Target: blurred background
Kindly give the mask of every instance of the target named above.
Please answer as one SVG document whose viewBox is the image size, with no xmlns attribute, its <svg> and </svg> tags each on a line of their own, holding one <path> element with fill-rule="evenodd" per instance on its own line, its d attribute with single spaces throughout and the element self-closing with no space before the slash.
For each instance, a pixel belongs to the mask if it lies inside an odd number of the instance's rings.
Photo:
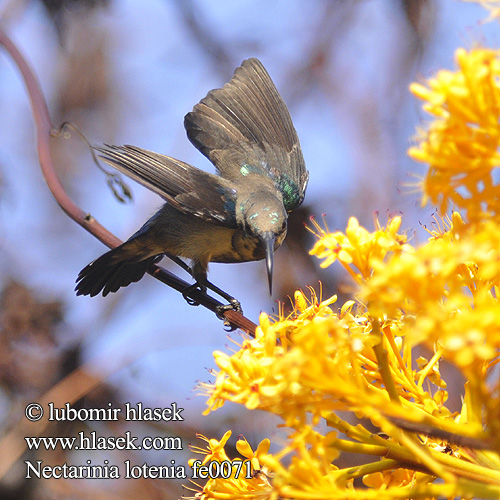
<svg viewBox="0 0 500 500">
<path fill-rule="evenodd" d="M 416 130 L 427 118 L 407 89 L 410 82 L 430 76 L 440 68 L 453 69 L 453 53 L 458 46 L 499 46 L 498 24 L 483 24 L 488 13 L 473 3 L 450 0 L 232 0 L 0 0 L 0 20 L 38 76 L 55 125 L 70 119 L 92 144 L 132 144 L 172 156 L 213 173 L 213 166 L 187 141 L 182 118 L 211 89 L 224 85 L 242 60 L 254 55 L 263 62 L 290 110 L 311 176 L 304 205 L 290 217 L 289 235 L 275 257 L 275 284 L 273 296 L 268 295 L 264 263 L 211 264 L 209 279 L 241 301 L 246 316 L 257 322 L 260 311 L 278 312 L 277 300 L 289 305 L 294 289 L 312 286 L 319 292 L 321 280 L 324 298 L 337 292 L 340 304 L 355 290 L 347 275 L 335 266 L 323 271 L 308 253 L 315 239 L 304 227 L 312 215 L 322 224 L 323 214 L 330 230 L 344 230 L 351 215 L 371 231 L 376 213 L 384 226 L 391 214 L 403 214 L 403 226 L 416 244 L 427 236 L 422 226 L 430 226 L 433 207 L 420 208 L 420 198 L 410 186 L 425 169 L 405 156 Z M 206 309 L 189 306 L 181 295 L 149 277 L 105 298 L 75 297 L 73 290 L 77 272 L 107 249 L 65 215 L 48 192 L 37 163 L 32 116 L 23 82 L 7 53 L 0 51 L 0 331 L 0 436 L 10 435 L 23 419 L 23 409 L 84 363 L 102 383 L 79 401 L 80 407 L 96 408 L 141 402 L 148 407 L 168 407 L 174 401 L 184 408 L 184 422 L 151 426 L 128 423 L 53 424 L 42 434 L 70 436 L 81 430 L 107 435 L 117 434 L 181 436 L 185 447 L 182 451 L 53 453 L 29 454 L 14 462 L 0 482 L 0 499 L 113 498 L 178 498 L 184 493 L 179 482 L 165 480 L 109 481 L 24 480 L 26 459 L 48 463 L 121 463 L 128 458 L 135 463 L 187 465 L 189 443 L 196 443 L 196 432 L 219 439 L 227 429 L 233 429 L 232 445 L 240 433 L 255 447 L 265 436 L 280 444 L 284 439 L 271 418 L 230 405 L 204 417 L 205 399 L 195 394 L 197 381 L 211 380 L 212 351 L 225 349 L 242 338 L 236 331 L 228 337 L 221 322 Z M 126 240 L 162 204 L 160 198 L 130 181 L 134 196 L 133 204 L 118 204 L 77 134 L 52 140 L 54 160 L 64 186 L 76 203 L 119 237 Z M 450 407 L 459 402 L 461 386 L 457 381 L 457 391 L 450 390 Z M 166 260 L 162 264 L 186 280 L 182 270 Z M 0 463 L 8 458 L 0 440 Z"/>
</svg>

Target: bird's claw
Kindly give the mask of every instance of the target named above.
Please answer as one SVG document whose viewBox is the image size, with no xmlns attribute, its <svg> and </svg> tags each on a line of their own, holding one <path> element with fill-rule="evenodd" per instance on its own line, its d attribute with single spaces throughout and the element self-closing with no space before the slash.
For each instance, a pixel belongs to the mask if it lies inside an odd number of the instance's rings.
<svg viewBox="0 0 500 500">
<path fill-rule="evenodd" d="M 220 305 L 216 307 L 215 312 L 218 318 L 223 320 L 226 326 L 229 324 L 224 314 L 227 311 L 236 311 L 243 315 L 243 310 L 241 307 L 240 301 L 233 298 L 229 300 L 229 304 Z"/>
<path fill-rule="evenodd" d="M 206 292 L 206 287 L 204 287 L 197 283 L 193 283 L 195 284 L 188 286 L 182 290 L 182 295 L 188 304 L 192 306 L 197 306 L 201 304 L 192 298 L 188 295 L 194 291 L 194 290 L 198 290 L 202 292 Z"/>
</svg>

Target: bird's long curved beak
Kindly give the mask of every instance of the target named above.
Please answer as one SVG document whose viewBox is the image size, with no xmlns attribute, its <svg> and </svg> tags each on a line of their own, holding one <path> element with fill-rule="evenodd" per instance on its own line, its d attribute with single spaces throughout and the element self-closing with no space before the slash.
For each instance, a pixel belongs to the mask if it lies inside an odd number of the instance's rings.
<svg viewBox="0 0 500 500">
<path fill-rule="evenodd" d="M 275 238 L 274 234 L 270 233 L 265 233 L 263 239 L 265 245 L 266 259 L 266 265 L 268 278 L 269 288 L 269 292 L 271 296 L 272 294 L 273 267 L 274 257 L 274 246 Z"/>
</svg>

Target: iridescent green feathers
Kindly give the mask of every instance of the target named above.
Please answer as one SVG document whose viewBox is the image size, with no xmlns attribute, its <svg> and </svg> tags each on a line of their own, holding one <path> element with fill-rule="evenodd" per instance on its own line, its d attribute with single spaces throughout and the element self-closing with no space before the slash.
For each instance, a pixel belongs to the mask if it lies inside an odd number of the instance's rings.
<svg viewBox="0 0 500 500">
<path fill-rule="evenodd" d="M 237 69 L 231 81 L 219 89 L 212 90 L 186 116 L 184 123 L 189 139 L 216 167 L 222 177 L 238 181 L 249 169 L 267 176 L 274 180 L 276 187 L 282 194 L 286 210 L 290 211 L 299 206 L 304 197 L 308 176 L 301 150 L 299 140 L 287 108 L 263 65 L 255 57 L 244 61 Z"/>
</svg>

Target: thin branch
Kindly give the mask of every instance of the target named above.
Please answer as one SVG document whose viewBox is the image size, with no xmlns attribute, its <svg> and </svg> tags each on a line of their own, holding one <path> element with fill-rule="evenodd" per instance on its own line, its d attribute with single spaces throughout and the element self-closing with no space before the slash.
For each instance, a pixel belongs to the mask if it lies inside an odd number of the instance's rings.
<svg viewBox="0 0 500 500">
<path fill-rule="evenodd" d="M 50 137 L 59 133 L 51 122 L 47 105 L 37 80 L 27 63 L 14 44 L 2 29 L 0 29 L 0 44 L 3 45 L 14 61 L 20 71 L 28 91 L 35 123 L 37 148 L 40 166 L 47 184 L 57 202 L 67 215 L 107 246 L 113 248 L 121 244 L 121 240 L 106 229 L 93 217 L 79 208 L 66 193 L 57 175 L 53 165 L 50 149 Z M 178 291 L 184 290 L 191 285 L 158 265 L 153 265 L 148 273 L 157 279 Z M 232 327 L 242 329 L 254 337 L 257 325 L 241 314 L 232 309 L 223 313 L 224 319 L 228 321 Z M 223 304 L 200 290 L 194 289 L 187 294 L 191 299 L 217 314 L 217 308 Z"/>
</svg>

